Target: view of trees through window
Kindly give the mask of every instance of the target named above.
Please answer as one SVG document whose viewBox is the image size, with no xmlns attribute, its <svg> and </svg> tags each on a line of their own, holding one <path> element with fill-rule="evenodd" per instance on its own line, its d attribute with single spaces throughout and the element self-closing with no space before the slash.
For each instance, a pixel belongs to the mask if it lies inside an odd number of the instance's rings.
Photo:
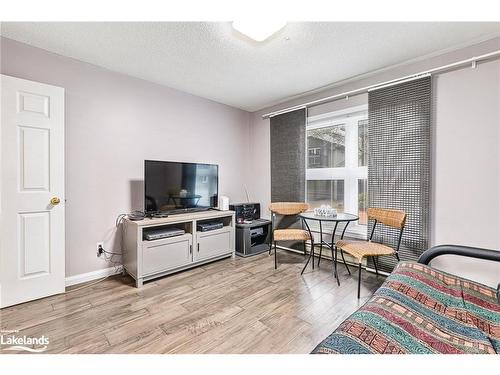
<svg viewBox="0 0 500 375">
<path fill-rule="evenodd" d="M 358 166 L 368 166 L 368 147 L 367 149 L 368 143 L 368 119 L 358 120 Z"/>
<path fill-rule="evenodd" d="M 308 168 L 320 168 L 345 167 L 345 126 L 343 125 L 330 126 L 317 129 L 312 129 L 307 132 L 308 152 Z"/>
</svg>

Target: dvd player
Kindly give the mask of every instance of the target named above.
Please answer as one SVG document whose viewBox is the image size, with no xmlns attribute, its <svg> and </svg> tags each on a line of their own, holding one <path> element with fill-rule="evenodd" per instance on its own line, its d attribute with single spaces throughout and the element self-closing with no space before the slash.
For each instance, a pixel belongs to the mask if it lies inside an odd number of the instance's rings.
<svg viewBox="0 0 500 375">
<path fill-rule="evenodd" d="M 185 230 L 177 228 L 165 228 L 163 229 L 153 230 L 149 231 L 144 234 L 144 238 L 149 241 L 172 237 L 181 235 L 185 234 Z"/>
<path fill-rule="evenodd" d="M 207 222 L 203 223 L 198 223 L 197 225 L 197 229 L 198 231 L 205 232 L 209 231 L 223 228 L 223 223 L 221 222 Z"/>
</svg>

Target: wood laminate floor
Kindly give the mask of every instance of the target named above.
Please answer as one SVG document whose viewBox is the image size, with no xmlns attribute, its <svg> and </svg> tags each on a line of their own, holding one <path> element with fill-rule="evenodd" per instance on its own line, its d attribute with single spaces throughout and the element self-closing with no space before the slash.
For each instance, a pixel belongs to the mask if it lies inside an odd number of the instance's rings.
<svg viewBox="0 0 500 375">
<path fill-rule="evenodd" d="M 2 330 L 18 330 L 18 336 L 26 335 L 36 337 L 44 335 L 50 339 L 47 353 L 308 353 L 349 315 L 367 300 L 385 279 L 363 271 L 360 301 L 356 298 L 357 276 L 349 276 L 343 264 L 339 264 L 341 286 L 337 285 L 331 273 L 331 261 L 321 260 L 321 268 L 311 269 L 310 265 L 302 277 L 300 273 L 304 260 L 304 256 L 284 251 L 278 251 L 280 265 L 274 270 L 273 258 L 266 253 L 250 258 L 230 258 L 149 282 L 138 290 L 128 276 L 116 276 L 86 288 L 0 310 L 0 326 Z"/>
</svg>

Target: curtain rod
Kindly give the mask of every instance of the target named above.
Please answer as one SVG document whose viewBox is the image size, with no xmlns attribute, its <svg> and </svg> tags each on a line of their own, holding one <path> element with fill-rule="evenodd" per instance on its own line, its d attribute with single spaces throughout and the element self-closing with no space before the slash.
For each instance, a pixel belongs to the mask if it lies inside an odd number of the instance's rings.
<svg viewBox="0 0 500 375">
<path fill-rule="evenodd" d="M 386 81 L 345 92 L 319 99 L 268 113 L 261 115 L 263 119 L 274 117 L 274 116 L 290 112 L 301 109 L 313 107 L 322 104 L 346 98 L 368 92 L 378 88 L 385 87 L 423 77 L 431 74 L 445 71 L 460 67 L 469 64 L 471 64 L 472 69 L 476 67 L 477 62 L 500 56 L 500 49 L 492 52 L 441 66 L 417 73 Z"/>
</svg>

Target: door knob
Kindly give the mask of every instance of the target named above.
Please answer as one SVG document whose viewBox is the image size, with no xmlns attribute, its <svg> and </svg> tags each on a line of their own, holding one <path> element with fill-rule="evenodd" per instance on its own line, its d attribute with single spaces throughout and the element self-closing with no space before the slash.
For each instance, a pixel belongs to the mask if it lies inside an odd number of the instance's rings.
<svg viewBox="0 0 500 375">
<path fill-rule="evenodd" d="M 53 197 L 50 201 L 51 204 L 54 205 L 58 205 L 60 203 L 60 199 L 57 197 Z"/>
</svg>

